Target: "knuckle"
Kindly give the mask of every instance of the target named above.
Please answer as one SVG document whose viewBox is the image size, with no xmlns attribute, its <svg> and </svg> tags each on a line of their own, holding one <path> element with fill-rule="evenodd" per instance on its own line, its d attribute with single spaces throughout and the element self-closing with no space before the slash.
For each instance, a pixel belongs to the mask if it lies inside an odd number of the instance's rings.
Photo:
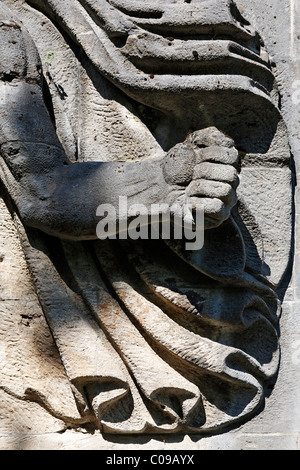
<svg viewBox="0 0 300 470">
<path fill-rule="evenodd" d="M 235 168 L 234 170 L 233 177 L 231 181 L 231 185 L 235 190 L 239 184 L 239 175 L 237 170 Z"/>
<path fill-rule="evenodd" d="M 230 184 L 226 183 L 220 183 L 219 188 L 219 197 L 221 198 L 225 198 L 227 199 L 233 196 L 234 191 L 231 186 Z"/>
<path fill-rule="evenodd" d="M 237 181 L 238 177 L 238 173 L 236 169 L 233 166 L 229 165 L 228 165 L 225 171 L 225 169 L 224 168 L 224 173 L 225 181 L 229 183 L 230 184 L 235 184 Z"/>
<path fill-rule="evenodd" d="M 210 212 L 209 210 L 209 215 L 216 219 L 220 221 L 223 221 L 227 219 L 230 215 L 231 211 L 231 207 L 223 202 L 222 200 L 218 199 L 214 199 L 213 202 L 213 207 L 212 205 Z"/>
<path fill-rule="evenodd" d="M 238 163 L 239 159 L 239 155 L 238 150 L 234 147 L 230 149 L 226 149 L 227 154 L 229 161 L 230 159 L 230 164 L 234 164 Z"/>
<path fill-rule="evenodd" d="M 200 147 L 208 147 L 212 145 L 222 146 L 230 148 L 235 144 L 232 138 L 226 135 L 215 127 L 209 127 L 193 132 L 190 137 L 191 141 Z"/>
<path fill-rule="evenodd" d="M 195 150 L 197 161 L 200 163 L 205 161 L 210 162 L 221 163 L 231 165 L 238 163 L 239 156 L 238 151 L 234 147 L 230 148 L 219 146 L 211 146 L 209 147 Z"/>
</svg>

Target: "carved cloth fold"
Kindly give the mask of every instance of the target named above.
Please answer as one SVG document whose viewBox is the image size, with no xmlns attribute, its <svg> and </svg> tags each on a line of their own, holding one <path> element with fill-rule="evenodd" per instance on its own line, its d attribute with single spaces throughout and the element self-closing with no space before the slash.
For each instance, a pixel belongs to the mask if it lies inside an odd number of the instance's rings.
<svg viewBox="0 0 300 470">
<path fill-rule="evenodd" d="M 253 278 L 251 282 L 242 276 L 235 287 L 233 282 L 222 283 L 205 275 L 182 259 L 162 240 L 74 242 L 57 240 L 33 229 L 22 233 L 22 242 L 27 261 L 35 281 L 39 298 L 70 382 L 90 405 L 98 421 L 106 432 L 199 432 L 217 429 L 250 415 L 261 405 L 263 398 L 263 382 L 275 375 L 278 365 L 278 341 L 272 314 L 277 308 L 276 298 L 267 287 Z"/>
</svg>

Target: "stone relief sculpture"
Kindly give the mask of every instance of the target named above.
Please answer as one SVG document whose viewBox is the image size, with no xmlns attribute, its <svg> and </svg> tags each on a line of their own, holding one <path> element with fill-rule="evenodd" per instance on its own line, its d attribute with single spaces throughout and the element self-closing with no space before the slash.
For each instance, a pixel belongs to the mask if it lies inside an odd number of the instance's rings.
<svg viewBox="0 0 300 470">
<path fill-rule="evenodd" d="M 0 137 L 2 194 L 1 223 L 3 238 L 1 249 L 1 334 L 5 357 L 0 386 L 2 401 L 34 403 L 57 420 L 72 428 L 99 429 L 107 433 L 204 433 L 218 431 L 251 418 L 260 409 L 276 378 L 280 358 L 279 331 L 280 306 L 289 270 L 292 235 L 292 176 L 288 138 L 280 110 L 280 97 L 264 43 L 231 0 L 143 0 L 5 0 L 0 3 Z M 197 251 L 186 250 L 182 240 L 97 240 L 97 206 L 108 203 L 117 207 L 119 196 L 126 196 L 131 204 L 178 203 L 188 200 L 195 211 L 200 203 L 204 207 L 205 247 Z M 17 281 L 5 277 L 5 263 L 13 264 L 8 277 L 18 274 Z"/>
</svg>

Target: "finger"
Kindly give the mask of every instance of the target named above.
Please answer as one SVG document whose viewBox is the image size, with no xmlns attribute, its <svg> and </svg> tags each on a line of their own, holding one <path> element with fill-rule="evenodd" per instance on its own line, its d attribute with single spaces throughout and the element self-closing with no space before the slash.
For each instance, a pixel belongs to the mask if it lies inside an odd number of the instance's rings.
<svg viewBox="0 0 300 470">
<path fill-rule="evenodd" d="M 210 146 L 210 147 L 199 149 L 201 148 L 195 148 L 196 162 L 201 163 L 206 161 L 211 162 L 215 162 L 229 165 L 233 165 L 237 164 L 239 156 L 238 152 L 235 147 L 229 148 L 222 147 L 216 146 Z"/>
<path fill-rule="evenodd" d="M 238 173 L 236 169 L 233 166 L 208 162 L 203 162 L 203 163 L 196 165 L 194 169 L 194 173 L 193 178 L 196 179 L 204 179 L 221 182 L 228 183 L 235 189 L 237 188 L 239 182 Z"/>
<path fill-rule="evenodd" d="M 236 204 L 237 200 L 236 192 L 235 191 L 230 184 L 216 181 L 200 180 L 195 180 L 187 187 L 186 192 L 189 197 L 198 196 L 202 197 L 217 198 L 226 204 L 232 207 Z"/>
<path fill-rule="evenodd" d="M 188 203 L 192 211 L 203 210 L 205 217 L 209 217 L 219 222 L 223 222 L 229 218 L 231 213 L 231 208 L 224 204 L 220 199 L 216 198 L 207 198 L 191 197 L 188 199 Z"/>
</svg>

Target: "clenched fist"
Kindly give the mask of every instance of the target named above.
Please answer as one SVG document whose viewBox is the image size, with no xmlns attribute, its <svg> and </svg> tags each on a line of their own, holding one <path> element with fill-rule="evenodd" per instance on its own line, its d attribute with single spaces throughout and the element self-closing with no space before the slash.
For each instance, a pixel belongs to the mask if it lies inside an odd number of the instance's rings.
<svg viewBox="0 0 300 470">
<path fill-rule="evenodd" d="M 229 218 L 232 209 L 237 201 L 236 191 L 239 181 L 238 174 L 235 166 L 238 161 L 238 152 L 234 146 L 233 140 L 226 136 L 215 128 L 212 127 L 192 133 L 184 143 L 178 144 L 167 153 L 163 165 L 163 172 L 166 183 L 170 186 L 169 200 L 177 203 L 188 202 L 192 210 L 202 207 L 204 211 L 206 229 L 217 227 Z"/>
</svg>

